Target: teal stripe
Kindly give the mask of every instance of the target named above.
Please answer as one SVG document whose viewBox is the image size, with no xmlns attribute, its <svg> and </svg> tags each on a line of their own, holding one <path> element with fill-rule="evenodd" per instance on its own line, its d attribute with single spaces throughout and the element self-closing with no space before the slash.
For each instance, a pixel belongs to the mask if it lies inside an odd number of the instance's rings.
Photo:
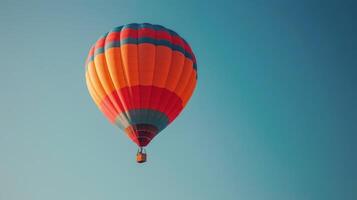
<svg viewBox="0 0 357 200">
<path fill-rule="evenodd" d="M 169 123 L 169 120 L 167 116 L 163 113 L 159 111 L 150 109 L 132 109 L 132 110 L 122 113 L 117 116 L 115 120 L 115 124 L 120 128 L 124 130 L 128 127 L 132 125 L 141 124 L 149 124 L 155 126 L 159 131 L 159 132 L 165 128 Z"/>
<path fill-rule="evenodd" d="M 146 43 L 153 44 L 159 46 L 166 46 L 171 48 L 172 50 L 181 52 L 182 53 L 187 57 L 191 59 L 192 59 L 192 55 L 187 52 L 185 52 L 185 49 L 178 45 L 175 45 L 170 42 L 171 41 L 165 40 L 157 40 L 153 38 L 144 37 L 142 38 L 137 39 L 133 38 L 127 38 L 123 40 L 119 41 L 111 42 L 105 45 L 105 50 L 115 47 L 120 47 L 121 45 L 130 44 L 139 44 Z"/>
<path fill-rule="evenodd" d="M 155 25 L 147 23 L 138 24 L 136 23 L 131 23 L 133 24 L 129 24 L 117 27 L 111 30 L 111 32 L 119 32 L 129 28 L 132 29 L 137 30 L 145 28 L 149 28 L 158 31 L 165 31 L 171 35 L 174 36 L 178 36 L 178 34 L 174 31 L 166 28 L 160 25 Z"/>
<path fill-rule="evenodd" d="M 181 46 L 170 43 L 170 41 L 166 40 L 158 40 L 151 38 L 141 38 L 137 39 L 133 38 L 127 38 L 118 42 L 120 41 L 111 42 L 105 45 L 105 50 L 115 47 L 120 47 L 121 45 L 130 44 L 139 44 L 146 43 L 153 44 L 157 46 L 165 46 L 170 48 L 175 51 L 178 51 L 185 55 L 187 57 L 193 60 L 192 55 L 185 51 Z M 97 53 L 97 52 L 98 51 L 94 52 Z"/>
<path fill-rule="evenodd" d="M 110 48 L 119 47 L 126 44 L 140 44 L 147 43 L 152 44 L 158 46 L 165 46 L 170 48 L 174 51 L 176 51 L 180 52 L 188 58 L 192 60 L 194 69 L 197 71 L 197 64 L 194 62 L 193 55 L 188 52 L 187 52 L 180 46 L 172 44 L 170 41 L 166 40 L 157 40 L 153 38 L 144 37 L 139 39 L 133 38 L 127 38 L 120 41 L 108 42 L 110 43 L 105 44 L 105 47 L 99 48 L 96 49 L 93 56 L 92 55 L 88 61 L 88 62 L 93 61 L 95 56 L 96 56 L 103 53 Z"/>
</svg>

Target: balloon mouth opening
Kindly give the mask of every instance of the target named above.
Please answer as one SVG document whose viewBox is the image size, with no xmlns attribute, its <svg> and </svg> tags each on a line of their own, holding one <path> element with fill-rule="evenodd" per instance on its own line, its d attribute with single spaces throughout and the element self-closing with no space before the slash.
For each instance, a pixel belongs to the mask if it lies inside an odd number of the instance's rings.
<svg viewBox="0 0 357 200">
<path fill-rule="evenodd" d="M 156 135 L 157 135 L 158 131 L 158 130 L 155 126 L 147 124 L 138 124 L 127 127 L 125 131 L 126 133 L 132 141 L 136 143 L 140 148 L 143 147 L 147 146 Z"/>
<path fill-rule="evenodd" d="M 134 142 L 140 147 L 145 147 L 151 142 L 152 138 L 143 137 L 139 137 L 135 139 L 138 139 Z"/>
</svg>

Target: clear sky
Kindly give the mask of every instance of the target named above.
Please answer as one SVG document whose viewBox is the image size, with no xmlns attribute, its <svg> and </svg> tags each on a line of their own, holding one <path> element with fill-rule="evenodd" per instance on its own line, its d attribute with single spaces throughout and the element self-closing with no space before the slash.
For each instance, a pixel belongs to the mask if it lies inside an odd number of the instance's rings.
<svg viewBox="0 0 357 200">
<path fill-rule="evenodd" d="M 356 92 L 357 74 L 356 6 L 350 1 L 293 1 L 283 0 L 209 1 L 169 0 L 141 1 L 130 0 L 122 1 L 9 1 L 0 0 L 0 69 L 0 200 L 117 200 L 121 199 L 172 200 L 218 200 L 357 200 L 357 96 Z M 149 160 L 145 165 L 135 164 L 136 147 L 120 130 L 109 123 L 93 103 L 87 91 L 84 76 L 84 63 L 90 46 L 104 33 L 116 26 L 134 22 L 146 22 L 163 25 L 176 31 L 190 43 L 196 55 L 198 64 L 198 86 L 185 111 L 148 146 Z"/>
</svg>

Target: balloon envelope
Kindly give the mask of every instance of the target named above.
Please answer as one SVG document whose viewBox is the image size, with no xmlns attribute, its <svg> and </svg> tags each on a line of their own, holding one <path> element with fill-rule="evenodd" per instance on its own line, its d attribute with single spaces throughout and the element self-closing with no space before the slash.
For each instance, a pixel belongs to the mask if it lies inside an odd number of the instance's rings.
<svg viewBox="0 0 357 200">
<path fill-rule="evenodd" d="M 97 40 L 90 50 L 86 63 L 86 79 L 87 87 L 91 96 L 98 107 L 108 119 L 111 122 L 124 130 L 131 140 L 141 147 L 148 145 L 153 138 L 176 118 L 186 105 L 194 90 L 197 82 L 197 70 L 195 57 L 188 43 L 175 32 L 162 26 L 145 23 L 141 24 L 129 24 L 115 28 Z"/>
</svg>

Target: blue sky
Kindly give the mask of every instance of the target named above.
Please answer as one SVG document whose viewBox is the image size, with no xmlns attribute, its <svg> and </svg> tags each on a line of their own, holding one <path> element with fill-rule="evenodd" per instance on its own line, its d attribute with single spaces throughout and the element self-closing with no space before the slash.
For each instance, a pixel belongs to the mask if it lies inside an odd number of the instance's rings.
<svg viewBox="0 0 357 200">
<path fill-rule="evenodd" d="M 286 200 L 333 200 L 337 199 L 352 200 L 357 198 L 356 116 L 357 112 L 356 78 L 357 34 L 355 4 L 351 1 L 239 1 L 130 1 L 0 1 L 0 56 L 1 60 L 0 87 L 1 92 L 0 109 L 0 200 L 62 200 L 167 199 Z M 98 110 L 87 92 L 84 76 L 84 62 L 91 44 L 101 35 L 116 26 L 133 22 L 146 22 L 163 25 L 176 31 L 190 43 L 196 55 L 198 64 L 198 85 L 191 100 L 182 114 L 148 146 L 149 160 L 144 166 L 135 163 L 136 146 L 117 128 L 111 125 Z"/>
</svg>

